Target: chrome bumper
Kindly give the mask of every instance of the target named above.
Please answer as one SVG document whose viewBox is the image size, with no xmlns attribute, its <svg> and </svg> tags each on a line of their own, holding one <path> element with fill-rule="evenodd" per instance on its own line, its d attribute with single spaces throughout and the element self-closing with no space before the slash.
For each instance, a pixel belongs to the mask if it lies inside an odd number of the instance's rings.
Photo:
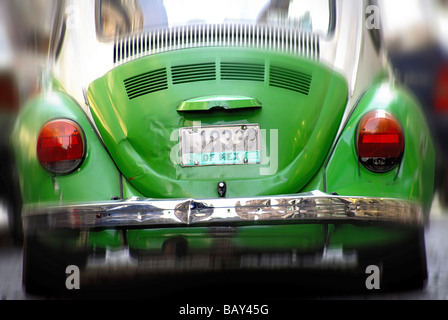
<svg viewBox="0 0 448 320">
<path fill-rule="evenodd" d="M 280 223 L 278 224 L 333 221 L 376 221 L 393 222 L 403 224 L 422 225 L 424 220 L 422 210 L 417 204 L 400 199 L 338 196 L 326 194 L 319 191 L 289 195 L 267 196 L 244 198 L 189 199 L 154 199 L 132 198 L 124 200 L 65 205 L 42 206 L 38 207 L 28 206 L 24 208 L 23 214 L 25 231 L 62 228 L 81 229 L 127 227 L 147 227 L 183 225 L 194 225 L 247 224 Z"/>
</svg>

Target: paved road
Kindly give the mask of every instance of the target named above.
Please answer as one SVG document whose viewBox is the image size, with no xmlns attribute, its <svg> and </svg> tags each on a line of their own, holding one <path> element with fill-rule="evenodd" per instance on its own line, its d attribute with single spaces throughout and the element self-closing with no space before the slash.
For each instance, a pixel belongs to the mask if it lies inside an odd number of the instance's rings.
<svg viewBox="0 0 448 320">
<path fill-rule="evenodd" d="M 431 221 L 425 232 L 429 276 L 426 288 L 422 290 L 379 294 L 359 295 L 342 295 L 321 297 L 317 296 L 314 298 L 321 299 L 361 299 L 365 300 L 382 299 L 400 300 L 404 299 L 421 300 L 448 300 L 448 241 L 447 237 L 448 225 L 448 210 L 442 210 L 436 203 L 431 214 Z M 5 300 L 19 300 L 42 299 L 42 297 L 28 296 L 23 292 L 21 283 L 22 271 L 22 248 L 14 246 L 4 228 L 0 227 L 0 299 Z"/>
</svg>

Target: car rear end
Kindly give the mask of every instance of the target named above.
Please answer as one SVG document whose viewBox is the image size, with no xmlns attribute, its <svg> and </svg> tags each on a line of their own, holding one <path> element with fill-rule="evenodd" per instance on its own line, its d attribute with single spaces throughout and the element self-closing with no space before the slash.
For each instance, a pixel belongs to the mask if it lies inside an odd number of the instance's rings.
<svg viewBox="0 0 448 320">
<path fill-rule="evenodd" d="M 324 1 L 304 11 L 299 3 L 291 3 L 288 10 L 273 3 L 251 2 L 253 12 L 243 5 L 237 7 L 252 23 L 233 21 L 240 17 L 228 16 L 224 23 L 203 23 L 204 16 L 195 16 L 194 5 L 179 10 L 171 0 L 161 7 L 158 2 L 147 3 L 139 9 L 133 1 L 120 8 L 117 1 L 92 1 L 75 8 L 98 18 L 75 28 L 68 29 L 49 84 L 51 88 L 23 111 L 15 130 L 17 159 L 25 203 L 23 215 L 26 240 L 24 280 L 28 291 L 70 292 L 66 268 L 73 265 L 80 269 L 81 288 L 104 283 L 103 278 L 156 280 L 166 275 L 211 274 L 219 277 L 225 272 L 276 271 L 300 273 L 304 270 L 337 270 L 364 277 L 367 265 L 379 265 L 387 282 L 422 284 L 427 276 L 422 230 L 432 198 L 434 149 L 419 107 L 408 93 L 390 84 L 381 55 L 375 52 L 369 33 L 360 19 L 353 30 L 341 21 L 364 12 L 362 4 L 350 11 L 334 1 Z M 144 26 L 146 8 L 150 12 L 167 11 L 157 15 L 152 26 Z M 192 14 L 193 24 L 183 21 Z M 208 12 L 221 13 L 215 6 Z M 409 266 L 409 272 L 403 272 L 403 266 Z M 357 284 L 365 288 L 364 279 Z"/>
</svg>

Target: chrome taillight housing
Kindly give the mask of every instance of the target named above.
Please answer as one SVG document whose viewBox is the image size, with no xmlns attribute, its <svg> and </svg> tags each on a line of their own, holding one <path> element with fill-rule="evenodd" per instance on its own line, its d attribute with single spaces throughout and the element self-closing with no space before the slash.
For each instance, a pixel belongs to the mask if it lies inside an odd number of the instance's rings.
<svg viewBox="0 0 448 320">
<path fill-rule="evenodd" d="M 46 123 L 40 131 L 37 142 L 37 156 L 39 161 L 43 168 L 54 174 L 67 174 L 72 172 L 79 167 L 83 160 L 85 155 L 85 139 L 84 134 L 80 126 L 72 120 L 64 119 L 57 119 Z"/>
<path fill-rule="evenodd" d="M 359 161 L 369 170 L 375 172 L 386 172 L 391 170 L 401 161 L 404 151 L 405 142 L 402 128 L 398 120 L 391 114 L 384 110 L 374 110 L 364 115 L 359 122 L 356 137 L 356 145 Z"/>
</svg>

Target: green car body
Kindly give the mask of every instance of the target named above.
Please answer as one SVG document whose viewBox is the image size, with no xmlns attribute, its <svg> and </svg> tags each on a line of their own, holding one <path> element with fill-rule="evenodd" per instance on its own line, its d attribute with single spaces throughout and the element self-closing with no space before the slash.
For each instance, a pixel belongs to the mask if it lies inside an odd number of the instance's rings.
<svg viewBox="0 0 448 320">
<path fill-rule="evenodd" d="M 411 93 L 394 82 L 388 74 L 386 66 L 377 69 L 358 87 L 358 98 L 354 99 L 353 85 L 340 70 L 331 67 L 311 56 L 287 53 L 272 49 L 229 45 L 225 44 L 180 48 L 129 58 L 138 50 L 144 50 L 142 42 L 116 42 L 114 50 L 115 67 L 90 81 L 80 101 L 58 78 L 57 72 L 51 74 L 47 90 L 23 109 L 14 129 L 13 142 L 24 208 L 23 212 L 26 248 L 24 281 L 28 291 L 65 290 L 65 266 L 76 265 L 82 268 L 81 281 L 86 281 L 95 265 L 89 257 L 101 257 L 106 260 L 109 253 L 125 249 L 139 262 L 135 272 L 153 274 L 190 269 L 201 272 L 210 269 L 208 257 L 222 254 L 222 244 L 234 254 L 225 258 L 224 269 L 304 268 L 291 262 L 291 255 L 320 257 L 307 267 L 317 266 L 328 250 L 341 249 L 347 264 L 355 263 L 363 275 L 367 265 L 376 264 L 391 251 L 397 253 L 391 264 L 394 274 L 383 267 L 384 278 L 391 282 L 423 284 L 426 277 L 426 265 L 422 232 L 432 202 L 434 178 L 435 152 L 431 137 L 421 109 Z M 258 163 L 240 163 L 228 165 L 184 164 L 179 162 L 180 128 L 241 126 L 242 130 L 253 123 L 259 125 L 263 142 Z M 365 114 L 376 109 L 393 115 L 401 125 L 406 146 L 398 164 L 386 172 L 373 172 L 361 164 L 357 150 L 358 125 Z M 84 156 L 79 166 L 67 174 L 54 174 L 43 168 L 39 161 L 36 147 L 40 131 L 45 124 L 55 119 L 70 119 L 83 130 Z M 287 262 L 273 262 L 268 266 L 259 263 L 259 254 L 283 253 Z M 171 266 L 171 253 L 181 262 L 177 269 Z M 220 194 L 219 182 L 225 182 L 225 190 Z M 352 259 L 351 252 L 357 252 L 357 259 Z M 53 269 L 41 276 L 50 265 Z M 411 271 L 403 272 L 403 264 Z"/>
</svg>

